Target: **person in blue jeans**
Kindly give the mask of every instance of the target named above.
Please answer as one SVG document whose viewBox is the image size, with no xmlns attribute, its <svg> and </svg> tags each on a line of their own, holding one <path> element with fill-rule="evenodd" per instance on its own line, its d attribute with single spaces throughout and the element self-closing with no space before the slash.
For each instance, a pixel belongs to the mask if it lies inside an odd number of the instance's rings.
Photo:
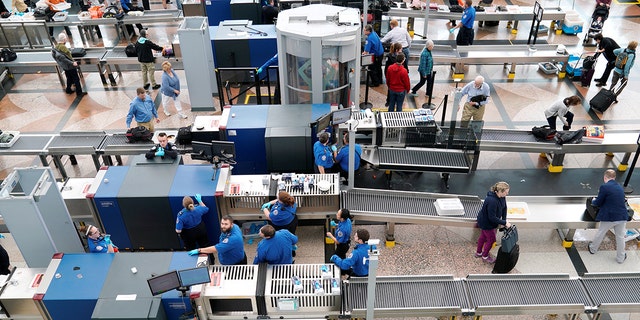
<svg viewBox="0 0 640 320">
<path fill-rule="evenodd" d="M 592 205 L 600 208 L 595 220 L 600 221 L 598 231 L 592 242 L 588 243 L 588 249 L 591 254 L 595 254 L 598 250 L 603 239 L 607 232 L 612 228 L 614 229 L 616 241 L 616 261 L 621 264 L 626 260 L 625 243 L 624 239 L 626 232 L 626 224 L 628 215 L 626 207 L 624 189 L 615 181 L 616 175 L 615 170 L 609 169 L 605 171 L 603 179 L 604 183 L 599 188 L 597 197 L 592 200 Z"/>
<path fill-rule="evenodd" d="M 482 207 L 477 217 L 477 225 L 481 230 L 481 234 L 477 242 L 477 247 L 475 257 L 479 258 L 482 257 L 483 261 L 490 264 L 495 263 L 496 259 L 490 256 L 489 252 L 496 241 L 496 234 L 498 226 L 502 225 L 508 228 L 512 225 L 506 219 L 507 212 L 506 197 L 508 195 L 510 188 L 508 183 L 501 181 L 492 186 L 485 199 Z"/>
<path fill-rule="evenodd" d="M 342 270 L 347 270 L 346 274 L 350 276 L 364 277 L 368 276 L 369 266 L 369 246 L 367 243 L 370 237 L 368 230 L 364 229 L 358 229 L 354 236 L 354 241 L 356 245 L 350 255 L 344 259 L 335 254 L 331 256 L 330 260 Z"/>
<path fill-rule="evenodd" d="M 402 53 L 397 53 L 396 62 L 387 69 L 386 73 L 386 77 L 388 89 L 389 102 L 388 111 L 391 112 L 395 111 L 397 112 L 401 112 L 405 96 L 410 90 L 410 81 L 407 70 L 403 65 L 406 56 Z"/>
</svg>

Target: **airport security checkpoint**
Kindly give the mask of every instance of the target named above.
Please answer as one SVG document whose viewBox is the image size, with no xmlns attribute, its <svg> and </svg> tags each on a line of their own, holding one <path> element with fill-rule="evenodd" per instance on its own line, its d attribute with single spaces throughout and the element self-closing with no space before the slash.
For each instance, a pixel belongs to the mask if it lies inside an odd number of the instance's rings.
<svg viewBox="0 0 640 320">
<path fill-rule="evenodd" d="M 28 266 L 13 268 L 0 289 L 0 319 L 334 319 L 420 317 L 468 317 L 561 314 L 573 319 L 584 317 L 595 320 L 608 313 L 640 313 L 640 299 L 629 293 L 640 285 L 637 272 L 595 272 L 572 276 L 563 273 L 471 274 L 461 278 L 450 275 L 378 275 L 381 247 L 394 248 L 397 225 L 421 224 L 473 229 L 483 201 L 478 195 L 450 193 L 456 184 L 472 184 L 482 152 L 537 153 L 549 160 L 548 172 L 561 174 L 565 155 L 592 153 L 622 153 L 617 169 L 625 172 L 635 151 L 631 172 L 636 164 L 640 130 L 609 130 L 601 143 L 565 144 L 537 140 L 529 130 L 486 129 L 482 120 L 463 125 L 457 119 L 463 93 L 457 86 L 440 104 L 403 112 L 382 112 L 359 106 L 362 61 L 360 9 L 314 4 L 281 11 L 275 29 L 232 20 L 221 23 L 211 42 L 222 67 L 232 67 L 241 59 L 267 61 L 272 55 L 264 48 L 277 49 L 280 104 L 225 105 L 220 115 L 196 117 L 189 128 L 191 141 L 177 144 L 178 158 L 143 156 L 156 142 L 126 143 L 124 134 L 101 131 L 53 134 L 25 133 L 1 155 L 37 155 L 43 166 L 15 168 L 0 186 L 0 213 Z M 202 195 L 202 202 L 210 209 L 203 217 L 211 244 L 219 243 L 221 219 L 228 214 L 241 226 L 246 243 L 251 243 L 267 220 L 260 207 L 284 190 L 296 199 L 298 219 L 329 232 L 337 210 L 348 207 L 359 225 L 384 225 L 384 239 L 368 239 L 368 276 L 343 278 L 340 268 L 327 259 L 316 263 L 225 265 L 209 260 L 206 254 L 189 255 L 175 227 L 184 196 Z M 508 217 L 520 230 L 552 229 L 561 236 L 557 246 L 571 250 L 577 229 L 597 229 L 598 223 L 585 214 L 585 196 L 517 196 L 510 196 Z M 510 63 L 509 78 L 514 78 L 516 64 L 551 59 L 568 62 L 568 55 L 555 45 L 539 45 L 535 52 L 528 47 L 493 48 L 478 46 L 473 49 L 438 47 L 434 53 L 440 63 L 451 63 L 455 74 L 464 73 L 464 64 Z M 313 146 L 321 132 L 327 132 L 336 148 L 349 148 L 349 174 L 314 172 Z M 436 192 L 391 190 L 391 182 L 408 174 L 436 173 L 440 189 Z M 61 156 L 90 155 L 97 172 L 93 178 L 68 178 Z M 80 228 L 96 226 L 118 247 L 118 253 L 89 253 L 86 234 Z M 264 39 L 243 42 L 222 33 L 241 27 Z M 217 80 L 207 74 L 203 86 L 225 91 L 219 73 Z M 361 183 L 374 169 L 379 175 L 376 188 Z M 563 10 L 545 10 L 546 19 L 562 20 Z M 360 170 L 354 169 L 356 143 L 362 146 Z M 194 89 L 193 106 L 209 104 L 210 96 L 197 97 Z M 526 20 L 532 15 L 514 16 L 504 13 L 499 19 Z M 629 230 L 640 228 L 640 223 L 634 215 L 626 225 Z M 460 17 L 451 13 L 436 13 L 434 19 Z M 405 8 L 392 8 L 397 14 L 416 15 Z M 257 75 L 239 72 L 235 75 L 246 80 Z M 379 2 L 372 7 L 376 16 L 381 14 Z M 632 207 L 640 203 L 639 198 L 628 198 Z M 640 233 L 629 235 L 624 241 L 634 240 Z M 178 130 L 165 130 L 175 139 Z M 348 132 L 348 146 L 340 140 Z M 445 119 L 446 109 L 451 108 L 452 116 Z M 47 158 L 52 157 L 55 167 L 49 167 Z M 496 16 L 478 15 L 482 21 Z M 64 179 L 56 181 L 55 169 Z M 598 186 L 600 176 L 589 182 Z M 240 45 L 245 51 L 228 48 Z M 367 17 L 368 4 L 361 9 Z M 486 52 L 501 52 L 487 57 Z"/>
</svg>

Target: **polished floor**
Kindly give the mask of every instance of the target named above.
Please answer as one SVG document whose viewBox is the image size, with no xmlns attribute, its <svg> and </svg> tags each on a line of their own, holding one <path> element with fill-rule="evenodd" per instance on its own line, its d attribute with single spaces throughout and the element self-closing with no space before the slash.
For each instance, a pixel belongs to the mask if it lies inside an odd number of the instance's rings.
<svg viewBox="0 0 640 320">
<path fill-rule="evenodd" d="M 6 92 L 0 101 L 0 129 L 27 132 L 57 132 L 64 131 L 125 130 L 125 117 L 136 88 L 142 85 L 140 72 L 129 71 L 119 80 L 117 88 L 103 87 L 97 73 L 85 73 L 87 95 L 81 98 L 65 94 L 58 83 L 56 75 L 43 73 L 19 75 L 3 84 Z M 640 122 L 640 108 L 636 105 L 640 98 L 640 67 L 636 65 L 629 76 L 629 83 L 616 104 L 603 114 L 589 112 L 588 102 L 600 89 L 594 85 L 581 88 L 580 83 L 539 72 L 537 65 L 518 65 L 514 80 L 507 79 L 508 71 L 501 65 L 480 65 L 468 66 L 463 84 L 473 79 L 477 75 L 483 75 L 491 88 L 491 99 L 484 117 L 486 128 L 526 129 L 547 123 L 542 111 L 559 99 L 575 94 L 583 98 L 583 106 L 572 110 L 575 114 L 574 126 L 603 124 L 610 129 L 638 129 Z M 478 231 L 474 229 L 421 225 L 398 225 L 396 229 L 396 247 L 381 249 L 379 275 L 452 274 L 457 277 L 490 272 L 492 267 L 473 257 Z M 640 272 L 640 259 L 637 240 L 627 242 L 628 259 L 623 265 L 615 262 L 615 244 L 612 235 L 606 237 L 598 254 L 590 255 L 585 246 L 596 230 L 577 230 L 573 252 L 561 247 L 561 238 L 556 230 L 527 230 L 521 230 L 520 242 L 521 250 L 520 259 L 513 273 L 565 273 L 575 277 L 584 271 L 577 267 L 576 261 L 581 261 L 588 272 Z M 540 177 L 558 175 L 547 172 L 548 161 L 537 154 L 484 152 L 480 155 L 479 172 L 492 171 L 511 179 L 512 193 L 517 193 L 519 177 L 513 172 L 518 171 Z M 604 35 L 613 38 L 622 46 L 637 38 L 640 27 L 640 5 L 624 4 L 614 1 L 611 13 L 604 27 Z M 303 226 L 299 228 L 300 243 L 295 263 L 321 263 L 325 258 L 322 226 Z M 565 157 L 564 170 L 599 169 L 615 167 L 615 161 L 604 154 L 572 154 Z M 166 117 L 159 106 L 160 123 L 156 130 L 177 128 L 191 124 L 197 115 L 210 115 L 215 112 L 190 112 L 189 89 L 183 80 L 184 91 L 180 98 L 189 118 L 181 120 L 171 108 L 172 116 Z M 498 27 L 476 27 L 476 39 L 527 39 L 530 23 L 522 21 L 516 35 L 502 21 Z M 448 66 L 438 65 L 432 103 L 438 104 L 456 88 Z M 557 44 L 565 44 L 570 52 L 593 51 L 593 46 L 582 47 L 583 34 L 569 35 L 552 33 L 537 40 Z M 559 6 L 576 10 L 587 23 L 594 6 L 592 0 L 554 1 L 540 1 L 543 6 Z M 17 167 L 39 165 L 39 160 L 25 156 L 2 156 L 0 160 L 0 180 Z M 79 157 L 80 165 L 73 166 L 67 161 L 64 166 L 71 177 L 92 177 L 96 173 L 90 160 Z M 428 37 L 437 41 L 454 40 L 443 20 L 435 20 L 428 23 Z M 160 44 L 168 43 L 175 33 L 175 27 L 150 26 L 151 39 Z M 384 109 L 385 85 L 369 90 L 369 99 L 376 109 Z M 10 234 L 0 243 L 8 249 L 14 265 L 25 266 Z M 363 225 L 356 217 L 356 228 L 363 227 L 369 229 L 373 238 L 384 239 L 384 225 Z M 408 97 L 403 106 L 407 109 L 422 105 L 426 101 L 423 88 L 417 97 Z M 484 182 L 469 189 L 483 198 L 491 183 Z M 453 108 L 450 103 L 445 113 L 441 107 L 435 115 L 450 120 Z M 495 0 L 496 4 L 532 5 L 534 1 L 513 1 Z M 460 184 L 478 182 L 461 174 L 451 181 Z M 105 40 L 94 44 L 108 46 L 115 31 L 105 30 Z M 245 245 L 250 260 L 255 256 L 256 242 Z M 616 319 L 639 319 L 639 315 L 617 314 L 610 317 Z M 426 183 L 422 182 L 411 187 L 418 191 L 431 191 Z M 575 174 L 601 175 L 600 170 L 584 170 Z M 419 79 L 414 66 L 409 72 L 414 85 Z M 601 74 L 605 64 L 602 59 L 596 66 L 596 77 Z M 162 103 L 157 90 L 150 93 L 158 106 Z M 417 20 L 415 30 L 420 33 L 424 22 Z M 79 36 L 73 33 L 74 45 L 80 45 Z M 405 179 L 396 182 L 401 190 Z M 185 79 L 183 71 L 177 71 L 181 79 Z M 364 86 L 360 99 L 364 102 Z M 216 109 L 221 109 L 216 97 Z M 537 316 L 532 318 L 546 318 L 552 316 Z M 523 317 L 495 317 L 502 319 Z M 541 185 L 527 188 L 545 188 Z"/>
</svg>

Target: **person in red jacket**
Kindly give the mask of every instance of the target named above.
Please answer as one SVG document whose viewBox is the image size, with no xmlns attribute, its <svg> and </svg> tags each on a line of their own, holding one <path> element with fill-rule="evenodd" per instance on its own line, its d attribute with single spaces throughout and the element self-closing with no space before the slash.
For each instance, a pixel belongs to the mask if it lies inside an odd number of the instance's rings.
<svg viewBox="0 0 640 320">
<path fill-rule="evenodd" d="M 388 90 L 388 97 L 389 102 L 388 111 L 391 112 L 395 111 L 400 112 L 402 111 L 402 107 L 406 93 L 410 91 L 410 81 L 407 70 L 404 68 L 403 64 L 405 60 L 405 55 L 402 53 L 398 53 L 395 63 L 388 68 L 386 75 Z"/>
</svg>

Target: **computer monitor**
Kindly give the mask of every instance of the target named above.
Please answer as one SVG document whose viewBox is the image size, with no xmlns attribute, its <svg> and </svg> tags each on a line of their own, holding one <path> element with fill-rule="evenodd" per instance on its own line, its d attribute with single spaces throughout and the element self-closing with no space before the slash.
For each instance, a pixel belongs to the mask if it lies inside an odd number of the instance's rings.
<svg viewBox="0 0 640 320">
<path fill-rule="evenodd" d="M 340 109 L 332 112 L 332 119 L 333 125 L 338 125 L 346 122 L 351 119 L 351 109 L 347 108 L 343 108 L 345 109 Z"/>
<path fill-rule="evenodd" d="M 212 144 L 208 142 L 193 141 L 192 144 L 192 149 L 191 158 L 197 160 L 202 160 L 209 161 L 213 158 L 212 149 Z"/>
<path fill-rule="evenodd" d="M 217 156 L 223 159 L 233 159 L 236 155 L 234 142 L 230 141 L 211 141 L 211 156 Z"/>
<path fill-rule="evenodd" d="M 326 128 L 330 126 L 332 113 L 330 112 L 326 114 L 325 114 L 318 118 L 315 122 L 311 124 L 313 128 L 314 124 L 316 127 L 316 132 L 321 132 L 325 130 Z"/>
<path fill-rule="evenodd" d="M 180 270 L 179 269 L 178 273 L 182 287 L 188 287 L 194 285 L 210 282 L 210 275 L 208 267 L 200 267 L 188 269 Z"/>
<path fill-rule="evenodd" d="M 159 295 L 172 290 L 176 289 L 180 287 L 180 279 L 176 270 L 175 270 L 159 275 L 147 279 L 148 284 L 151 291 L 152 295 Z"/>
</svg>

